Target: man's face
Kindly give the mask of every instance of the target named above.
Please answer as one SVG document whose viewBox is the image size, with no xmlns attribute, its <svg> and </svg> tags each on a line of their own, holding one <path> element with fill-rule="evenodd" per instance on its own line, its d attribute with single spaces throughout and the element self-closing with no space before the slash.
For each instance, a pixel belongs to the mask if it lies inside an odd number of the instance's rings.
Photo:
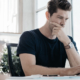
<svg viewBox="0 0 80 80">
<path fill-rule="evenodd" d="M 54 22 L 62 26 L 63 27 L 64 27 L 66 22 L 68 19 L 68 17 L 69 11 L 61 10 L 63 9 L 58 9 L 56 13 L 52 13 L 54 14 L 50 17 L 49 21 L 52 22 Z M 49 26 L 51 30 L 53 29 L 54 25 L 50 24 L 50 26 Z"/>
</svg>

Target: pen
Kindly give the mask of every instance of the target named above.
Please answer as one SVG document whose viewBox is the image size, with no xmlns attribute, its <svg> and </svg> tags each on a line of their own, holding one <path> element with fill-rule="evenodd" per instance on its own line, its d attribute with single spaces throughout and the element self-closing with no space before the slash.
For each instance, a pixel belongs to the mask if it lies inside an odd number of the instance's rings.
<svg viewBox="0 0 80 80">
<path fill-rule="evenodd" d="M 50 76 L 48 77 L 53 76 L 59 76 L 57 75 L 42 75 L 44 76 L 48 76 L 46 77 Z"/>
<path fill-rule="evenodd" d="M 80 73 L 79 73 L 75 75 L 80 75 Z"/>
</svg>

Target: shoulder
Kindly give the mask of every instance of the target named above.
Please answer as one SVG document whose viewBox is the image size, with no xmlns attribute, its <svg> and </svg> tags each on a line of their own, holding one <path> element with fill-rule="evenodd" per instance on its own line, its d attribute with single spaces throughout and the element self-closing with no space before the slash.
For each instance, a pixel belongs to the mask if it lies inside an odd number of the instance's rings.
<svg viewBox="0 0 80 80">
<path fill-rule="evenodd" d="M 23 37 L 30 39 L 28 38 L 33 38 L 31 39 L 35 38 L 36 34 L 36 30 L 29 30 L 31 31 L 26 31 L 21 34 L 20 38 L 25 38 Z"/>
<path fill-rule="evenodd" d="M 68 35 L 68 36 L 72 42 L 73 38 L 72 37 Z"/>
<path fill-rule="evenodd" d="M 73 42 L 75 42 L 73 38 L 73 37 L 68 35 L 69 39 Z"/>
<path fill-rule="evenodd" d="M 76 45 L 76 43 L 73 38 L 74 37 L 68 36 L 73 44 L 74 44 L 75 47 Z"/>
</svg>

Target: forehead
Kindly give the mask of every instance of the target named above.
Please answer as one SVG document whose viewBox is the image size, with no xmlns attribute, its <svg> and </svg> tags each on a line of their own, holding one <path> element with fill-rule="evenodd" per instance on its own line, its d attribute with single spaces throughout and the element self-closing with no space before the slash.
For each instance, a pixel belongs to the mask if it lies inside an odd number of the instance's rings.
<svg viewBox="0 0 80 80">
<path fill-rule="evenodd" d="M 52 14 L 56 16 L 59 15 L 64 17 L 68 17 L 69 13 L 69 11 L 61 10 L 63 9 L 58 9 L 56 13 L 54 13 Z"/>
</svg>

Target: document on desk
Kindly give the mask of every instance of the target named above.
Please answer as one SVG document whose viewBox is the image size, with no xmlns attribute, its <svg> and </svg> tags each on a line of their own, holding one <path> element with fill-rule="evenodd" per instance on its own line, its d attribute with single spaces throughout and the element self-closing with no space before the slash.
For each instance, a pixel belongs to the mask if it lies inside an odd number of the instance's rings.
<svg viewBox="0 0 80 80">
<path fill-rule="evenodd" d="M 80 80 L 80 76 L 67 76 L 59 77 L 61 76 L 55 77 L 45 77 L 41 75 L 31 75 L 33 76 L 21 77 L 11 77 L 8 79 L 6 80 L 27 80 L 32 79 L 30 80 L 34 79 L 38 80 L 39 79 L 44 80 L 45 78 L 45 80 L 47 79 L 50 80 L 48 79 L 52 80 L 50 79 L 57 80 L 58 79 L 63 80 L 68 79 L 66 80 L 70 79 L 68 80 L 75 80 L 73 79 L 78 80 Z"/>
</svg>

